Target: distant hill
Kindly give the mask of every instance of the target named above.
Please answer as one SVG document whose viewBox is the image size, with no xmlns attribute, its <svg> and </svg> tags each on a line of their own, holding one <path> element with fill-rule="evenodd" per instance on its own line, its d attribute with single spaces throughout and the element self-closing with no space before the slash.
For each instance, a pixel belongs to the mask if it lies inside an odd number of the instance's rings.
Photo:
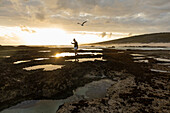
<svg viewBox="0 0 170 113">
<path fill-rule="evenodd" d="M 125 38 L 114 40 L 106 41 L 104 42 L 94 43 L 90 45 L 94 45 L 101 44 L 99 45 L 112 44 L 118 44 L 122 43 L 120 44 L 127 43 L 170 43 L 170 33 L 155 33 L 151 34 L 147 34 L 135 36 Z"/>
</svg>

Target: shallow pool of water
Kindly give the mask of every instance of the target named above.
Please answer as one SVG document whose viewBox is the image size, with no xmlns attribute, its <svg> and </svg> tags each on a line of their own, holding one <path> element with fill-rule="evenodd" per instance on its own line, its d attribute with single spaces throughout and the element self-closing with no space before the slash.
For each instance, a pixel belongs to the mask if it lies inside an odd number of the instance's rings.
<svg viewBox="0 0 170 113">
<path fill-rule="evenodd" d="M 170 71 L 161 70 L 153 69 L 149 69 L 154 72 L 166 73 L 170 73 Z"/>
<path fill-rule="evenodd" d="M 78 50 L 90 51 L 103 51 L 103 49 L 91 49 L 85 48 L 87 49 L 80 49 Z"/>
<path fill-rule="evenodd" d="M 144 57 L 146 55 L 140 54 L 130 54 L 131 56 L 138 57 Z"/>
<path fill-rule="evenodd" d="M 56 113 L 57 109 L 58 111 L 59 106 L 65 103 L 79 101 L 83 99 L 89 99 L 100 98 L 104 97 L 106 93 L 108 88 L 114 83 L 112 80 L 106 79 L 101 79 L 103 80 L 95 81 L 94 81 L 85 85 L 85 86 L 77 88 L 73 93 L 74 95 L 62 100 L 33 100 L 25 101 L 7 109 L 4 110 L 0 113 Z"/>
<path fill-rule="evenodd" d="M 24 68 L 23 69 L 28 71 L 32 70 L 43 69 L 43 71 L 50 71 L 62 68 L 64 65 L 54 65 L 50 64 L 46 64 L 44 65 L 38 65 Z"/>
<path fill-rule="evenodd" d="M 170 63 L 158 63 L 158 65 L 170 66 Z"/>
<path fill-rule="evenodd" d="M 148 63 L 150 61 L 146 60 L 136 60 L 133 62 L 140 63 Z"/>
<path fill-rule="evenodd" d="M 165 62 L 170 62 L 170 59 L 160 58 L 154 58 L 155 60 Z"/>
<path fill-rule="evenodd" d="M 70 61 L 74 62 L 75 61 L 80 62 L 93 61 L 97 60 L 102 61 L 107 61 L 105 59 L 101 58 L 81 58 L 77 59 L 73 59 L 65 60 L 66 61 Z"/>
<path fill-rule="evenodd" d="M 48 60 L 50 58 L 37 58 L 33 60 L 39 60 L 37 61 L 42 60 Z"/>
<path fill-rule="evenodd" d="M 10 58 L 12 56 L 0 56 L 0 58 Z"/>
<path fill-rule="evenodd" d="M 119 46 L 114 47 L 119 50 L 125 50 L 129 49 L 134 50 L 170 50 L 170 47 L 165 47 L 167 48 L 161 47 L 127 47 Z"/>
<path fill-rule="evenodd" d="M 17 64 L 29 62 L 32 60 L 23 60 L 21 61 L 17 61 L 12 64 Z"/>
<path fill-rule="evenodd" d="M 65 52 L 63 53 L 59 53 L 51 57 L 57 57 L 55 58 L 62 57 L 71 56 L 75 56 L 75 53 Z M 78 55 L 102 55 L 102 53 L 88 52 L 78 52 Z"/>
<path fill-rule="evenodd" d="M 42 53 L 51 52 L 51 50 L 50 50 L 44 50 L 40 51 L 37 52 L 44 52 Z"/>
<path fill-rule="evenodd" d="M 137 60 L 140 59 L 145 59 L 145 57 L 134 57 L 132 58 Z"/>
</svg>

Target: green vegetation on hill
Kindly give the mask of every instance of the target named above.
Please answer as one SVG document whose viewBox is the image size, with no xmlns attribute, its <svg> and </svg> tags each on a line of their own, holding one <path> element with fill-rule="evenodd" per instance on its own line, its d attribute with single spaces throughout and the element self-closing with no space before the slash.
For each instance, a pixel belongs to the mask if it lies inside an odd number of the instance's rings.
<svg viewBox="0 0 170 113">
<path fill-rule="evenodd" d="M 125 38 L 114 40 L 107 41 L 103 42 L 95 43 L 93 44 L 104 44 L 102 45 L 106 44 L 110 44 L 121 43 L 170 43 L 170 33 L 156 33 L 152 34 L 147 34 L 135 36 Z"/>
</svg>

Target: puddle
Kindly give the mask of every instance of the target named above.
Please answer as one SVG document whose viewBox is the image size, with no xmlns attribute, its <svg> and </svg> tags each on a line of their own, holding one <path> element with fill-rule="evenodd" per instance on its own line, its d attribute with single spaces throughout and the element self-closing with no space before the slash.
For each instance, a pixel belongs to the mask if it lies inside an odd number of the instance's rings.
<svg viewBox="0 0 170 113">
<path fill-rule="evenodd" d="M 98 53 L 86 52 L 81 52 L 83 53 L 78 53 L 78 55 L 102 55 L 104 53 Z"/>
<path fill-rule="evenodd" d="M 103 61 L 107 61 L 105 59 L 101 58 L 81 58 L 77 59 L 73 59 L 65 60 L 66 61 L 70 61 L 74 62 L 75 61 L 80 62 L 93 61 L 98 60 Z"/>
<path fill-rule="evenodd" d="M 136 60 L 133 62 L 140 63 L 148 63 L 150 61 L 146 60 Z"/>
<path fill-rule="evenodd" d="M 147 58 L 154 59 L 156 57 L 152 56 L 148 56 Z"/>
<path fill-rule="evenodd" d="M 142 57 L 146 55 L 141 54 L 129 54 L 132 56 L 137 57 Z"/>
<path fill-rule="evenodd" d="M 61 105 L 65 102 L 58 100 L 60 101 L 52 100 L 32 100 L 28 101 L 25 101 L 13 107 L 12 107 L 0 112 L 1 113 L 56 113 L 56 111 L 60 105 Z"/>
<path fill-rule="evenodd" d="M 60 54 L 57 54 L 54 56 L 51 57 L 60 57 L 71 56 L 75 56 L 75 53 L 58 53 Z"/>
<path fill-rule="evenodd" d="M 10 58 L 12 56 L 0 56 L 2 58 Z"/>
<path fill-rule="evenodd" d="M 158 63 L 158 65 L 170 66 L 170 63 Z"/>
<path fill-rule="evenodd" d="M 32 60 L 23 60 L 21 61 L 17 61 L 12 64 L 17 64 L 29 62 Z"/>
<path fill-rule="evenodd" d="M 121 50 L 129 50 L 127 49 L 134 50 L 170 50 L 170 48 L 168 47 L 165 48 L 161 47 L 129 47 L 119 46 L 115 46 L 116 49 Z"/>
<path fill-rule="evenodd" d="M 69 102 L 79 101 L 84 99 L 88 99 L 88 100 L 96 98 L 100 98 L 104 97 L 106 93 L 108 88 L 114 83 L 112 80 L 107 79 L 103 79 L 99 81 L 94 81 L 90 83 L 85 85 L 85 86 L 77 88 L 74 92 L 73 90 L 74 95 L 62 100 L 35 100 L 25 101 L 21 103 L 16 105 L 16 106 L 11 107 L 2 111 L 1 113 L 56 113 L 57 109 L 58 111 L 59 106 L 65 103 L 71 103 Z"/>
<path fill-rule="evenodd" d="M 106 93 L 108 88 L 114 83 L 112 80 L 107 79 L 103 79 L 99 81 L 94 81 L 88 84 L 87 84 L 83 87 L 81 87 L 77 89 L 76 90 L 74 93 L 74 95 L 79 95 L 84 96 L 85 99 L 89 99 L 100 98 L 104 97 Z"/>
<path fill-rule="evenodd" d="M 75 56 L 75 53 L 70 53 L 66 52 L 68 53 L 61 53 L 57 54 L 54 56 L 51 57 L 62 57 L 71 56 Z M 102 55 L 102 53 L 98 53 L 88 52 L 78 52 L 78 55 Z"/>
<path fill-rule="evenodd" d="M 121 53 L 125 53 L 123 52 L 117 52 L 121 54 Z"/>
<path fill-rule="evenodd" d="M 23 69 L 28 71 L 32 70 L 43 69 L 43 71 L 50 71 L 62 68 L 64 65 L 57 65 L 48 64 L 44 65 L 38 65 L 24 68 Z"/>
<path fill-rule="evenodd" d="M 43 52 L 43 53 L 47 52 L 51 52 L 51 50 L 44 50 L 40 51 L 37 52 Z"/>
<path fill-rule="evenodd" d="M 149 69 L 154 72 L 166 73 L 170 73 L 170 71 L 161 70 L 153 69 Z"/>
<path fill-rule="evenodd" d="M 103 51 L 103 49 L 80 49 L 78 50 L 90 51 Z"/>
<path fill-rule="evenodd" d="M 37 61 L 42 60 L 48 60 L 50 58 L 37 58 L 33 60 L 39 60 Z"/>
<path fill-rule="evenodd" d="M 154 58 L 155 60 L 165 62 L 170 62 L 170 59 L 158 58 Z"/>
<path fill-rule="evenodd" d="M 145 59 L 145 57 L 133 57 L 134 61 L 136 58 L 136 60 L 141 59 Z"/>
</svg>

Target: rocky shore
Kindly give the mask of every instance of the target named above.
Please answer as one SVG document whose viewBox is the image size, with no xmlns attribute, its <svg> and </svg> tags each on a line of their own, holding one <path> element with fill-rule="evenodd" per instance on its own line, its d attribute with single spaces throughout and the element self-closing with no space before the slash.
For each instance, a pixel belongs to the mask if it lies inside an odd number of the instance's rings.
<svg viewBox="0 0 170 113">
<path fill-rule="evenodd" d="M 53 57 L 56 53 L 69 52 L 73 52 L 72 48 L 58 48 L 36 47 L 1 47 L 0 50 L 1 61 L 0 70 L 1 68 L 0 77 L 0 90 L 1 88 L 0 97 L 0 110 L 7 108 L 21 102 L 25 100 L 33 100 L 50 99 L 52 100 L 63 99 L 73 95 L 73 91 L 77 88 L 91 82 L 103 79 L 103 77 L 115 81 L 113 85 L 108 89 L 105 97 L 98 99 L 87 100 L 83 100 L 76 102 L 70 103 L 66 103 L 60 106 L 58 110 L 56 108 L 57 113 L 64 113 L 81 112 L 88 113 L 92 112 L 96 113 L 111 112 L 160 112 L 168 113 L 169 109 L 169 85 L 170 85 L 168 81 L 170 77 L 169 70 L 170 70 L 168 65 L 157 65 L 160 63 L 168 63 L 152 57 L 153 56 L 170 59 L 169 52 L 165 51 L 135 51 L 129 50 L 128 51 L 109 49 L 103 49 L 102 51 L 94 50 L 95 51 L 89 50 L 81 50 L 78 52 L 84 52 L 96 53 L 94 54 L 84 54 L 78 56 L 79 61 L 74 61 L 74 56 L 58 57 L 60 58 Z M 43 69 L 39 69 L 30 71 L 24 70 L 23 68 L 36 65 L 42 65 L 42 64 L 65 65 L 61 68 L 56 70 L 48 71 L 44 71 Z M 80 62 L 81 58 L 102 58 L 106 60 L 100 60 L 88 61 Z M 151 69 L 166 69 L 165 73 L 151 71 Z M 14 64 L 14 62 L 23 60 L 31 60 L 28 62 L 18 64 Z M 143 61 L 149 61 L 147 62 L 141 62 L 139 58 L 141 54 L 144 55 Z M 45 60 L 35 60 L 33 59 L 42 58 L 50 58 Z M 37 52 L 40 51 L 44 51 L 47 50 L 50 52 Z M 6 58 L 2 56 L 11 56 Z M 137 55 L 137 60 L 134 56 Z M 70 61 L 71 58 L 73 61 Z M 160 56 L 160 52 L 162 56 Z M 102 54 L 95 54 L 100 53 Z"/>
<path fill-rule="evenodd" d="M 113 65 L 115 64 L 117 65 L 115 61 L 121 62 L 122 63 L 123 61 L 124 68 L 124 72 L 119 75 L 114 71 L 108 70 L 109 74 L 105 74 L 113 80 L 117 77 L 118 77 L 117 82 L 110 87 L 107 91 L 107 93 L 105 97 L 100 99 L 84 100 L 78 102 L 72 103 L 66 103 L 59 107 L 61 108 L 55 113 L 108 113 L 129 113 L 144 112 L 149 113 L 153 112 L 162 113 L 169 113 L 170 109 L 169 108 L 170 102 L 169 104 L 170 99 L 169 94 L 169 90 L 170 83 L 169 85 L 170 74 L 168 73 L 155 73 L 150 71 L 150 68 L 154 67 L 156 65 L 156 61 L 151 63 L 151 62 L 148 63 L 133 64 L 124 51 L 121 56 L 117 51 L 115 54 L 111 53 L 111 57 L 109 54 L 110 59 L 114 62 Z M 142 53 L 146 55 L 162 55 L 164 54 L 159 54 L 158 51 L 151 51 L 147 52 L 141 51 L 134 51 L 138 53 Z M 170 57 L 169 52 L 167 55 L 165 52 L 159 51 L 165 54 L 163 57 L 169 58 Z M 131 51 L 125 52 L 129 53 L 133 52 Z M 170 70 L 168 67 L 165 69 Z"/>
</svg>

